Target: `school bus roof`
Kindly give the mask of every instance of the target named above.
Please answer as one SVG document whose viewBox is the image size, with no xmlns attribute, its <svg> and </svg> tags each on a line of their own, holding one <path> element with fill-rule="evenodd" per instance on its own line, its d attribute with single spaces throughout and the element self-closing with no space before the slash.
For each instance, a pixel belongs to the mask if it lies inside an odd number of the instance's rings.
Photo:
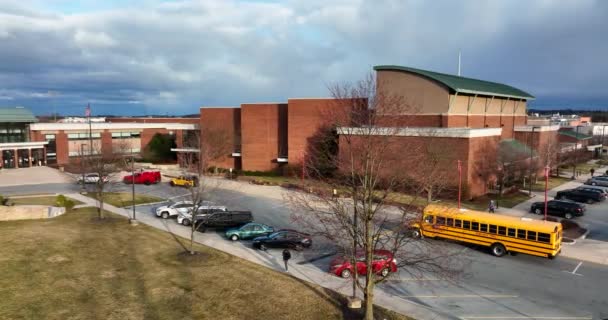
<svg viewBox="0 0 608 320">
<path fill-rule="evenodd" d="M 561 224 L 557 222 L 546 221 L 526 218 L 522 218 L 498 214 L 493 213 L 493 214 L 479 211 L 436 205 L 429 205 L 424 210 L 425 214 L 441 214 L 439 215 L 457 219 L 468 219 L 473 221 L 499 225 L 516 228 L 529 229 L 541 232 L 549 233 L 554 232 L 556 227 L 561 231 Z"/>
</svg>

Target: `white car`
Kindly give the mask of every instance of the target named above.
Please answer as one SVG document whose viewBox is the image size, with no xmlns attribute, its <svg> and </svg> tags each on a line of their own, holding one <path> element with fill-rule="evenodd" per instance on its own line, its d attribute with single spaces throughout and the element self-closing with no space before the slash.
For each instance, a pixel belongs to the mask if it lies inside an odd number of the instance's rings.
<svg viewBox="0 0 608 320">
<path fill-rule="evenodd" d="M 201 205 L 203 206 L 199 206 L 197 212 L 197 216 L 203 216 L 214 212 L 221 211 L 227 211 L 227 208 L 225 206 L 205 205 Z M 180 212 L 177 218 L 177 223 L 181 224 L 185 226 L 189 226 L 191 224 L 192 218 L 192 214 L 190 209 L 189 211 L 185 212 L 184 213 Z"/>
<path fill-rule="evenodd" d="M 192 210 L 193 206 L 193 201 L 180 201 L 174 203 L 170 205 L 158 207 L 156 210 L 156 216 L 166 219 L 170 217 L 178 216 L 181 213 L 186 213 Z"/>
<path fill-rule="evenodd" d="M 77 183 L 82 184 L 83 182 L 87 184 L 94 184 L 99 182 L 100 178 L 99 174 L 97 173 L 88 173 L 83 175 L 79 175 L 77 179 Z M 103 175 L 102 180 L 104 183 L 108 181 L 108 177 L 104 176 Z"/>
</svg>

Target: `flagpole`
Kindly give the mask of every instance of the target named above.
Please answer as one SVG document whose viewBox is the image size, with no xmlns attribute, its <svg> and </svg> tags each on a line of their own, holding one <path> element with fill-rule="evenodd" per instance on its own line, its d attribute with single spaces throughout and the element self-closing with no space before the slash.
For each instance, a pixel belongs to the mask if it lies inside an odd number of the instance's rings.
<svg viewBox="0 0 608 320">
<path fill-rule="evenodd" d="M 87 107 L 88 109 L 88 114 L 89 132 L 89 139 L 90 143 L 89 150 L 89 156 L 92 157 L 93 143 L 92 134 L 91 115 L 91 110 L 90 105 L 89 103 Z M 101 177 L 100 178 L 101 180 Z"/>
</svg>

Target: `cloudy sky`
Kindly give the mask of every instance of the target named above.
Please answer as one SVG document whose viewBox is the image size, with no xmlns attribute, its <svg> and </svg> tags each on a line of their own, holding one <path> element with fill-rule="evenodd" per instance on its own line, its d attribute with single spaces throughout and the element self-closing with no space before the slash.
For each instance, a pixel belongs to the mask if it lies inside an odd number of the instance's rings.
<svg viewBox="0 0 608 320">
<path fill-rule="evenodd" d="M 534 107 L 575 107 L 608 108 L 608 1 L 574 0 L 496 0 L 446 1 L 400 0 L 181 0 L 119 0 L 0 0 L 0 106 L 24 105 L 38 114 L 62 113 L 82 114 L 87 103 L 91 103 L 93 114 L 173 114 L 196 113 L 199 106 L 228 106 L 248 102 L 284 101 L 289 97 L 326 97 L 328 84 L 363 78 L 377 64 L 396 64 L 456 74 L 458 50 L 462 51 L 462 75 L 510 84 L 537 96 Z"/>
</svg>

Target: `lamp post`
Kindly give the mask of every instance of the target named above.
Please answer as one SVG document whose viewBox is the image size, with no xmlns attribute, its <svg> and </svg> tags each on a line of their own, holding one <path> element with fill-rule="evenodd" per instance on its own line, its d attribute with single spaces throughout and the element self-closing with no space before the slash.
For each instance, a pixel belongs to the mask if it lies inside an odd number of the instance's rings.
<svg viewBox="0 0 608 320">
<path fill-rule="evenodd" d="M 573 173 L 572 178 L 573 180 L 576 179 L 576 167 L 578 160 L 578 150 L 579 132 L 579 127 L 582 127 L 579 125 L 576 126 L 575 145 L 575 156 L 573 168 Z"/>
<path fill-rule="evenodd" d="M 462 165 L 461 160 L 457 160 L 459 178 L 458 191 L 458 209 L 461 209 L 461 194 L 462 176 Z"/>
<path fill-rule="evenodd" d="M 532 196 L 532 170 L 533 152 L 533 148 L 534 132 L 536 128 L 540 129 L 541 128 L 537 126 L 533 126 L 532 128 L 530 142 L 530 150 L 529 169 L 529 195 Z"/>
<path fill-rule="evenodd" d="M 138 223 L 136 218 L 135 197 L 135 179 L 134 160 L 134 156 L 132 155 L 130 156 L 131 166 L 131 170 L 132 178 L 131 176 L 132 192 L 132 219 L 129 221 L 131 225 L 137 225 Z"/>
<path fill-rule="evenodd" d="M 80 153 L 81 155 L 80 160 L 80 164 L 82 176 L 81 193 L 81 194 L 85 194 L 86 192 L 85 181 L 84 162 L 84 144 L 81 144 L 80 147 Z"/>
<path fill-rule="evenodd" d="M 547 218 L 548 200 L 548 184 L 549 172 L 550 168 L 549 166 L 545 166 L 544 171 L 545 179 L 545 183 L 544 202 L 544 219 L 546 222 Z"/>
<path fill-rule="evenodd" d="M 602 127 L 602 131 L 601 146 L 602 144 L 600 158 L 603 158 L 604 150 L 604 139 L 605 127 L 608 125 L 603 125 Z"/>
</svg>

